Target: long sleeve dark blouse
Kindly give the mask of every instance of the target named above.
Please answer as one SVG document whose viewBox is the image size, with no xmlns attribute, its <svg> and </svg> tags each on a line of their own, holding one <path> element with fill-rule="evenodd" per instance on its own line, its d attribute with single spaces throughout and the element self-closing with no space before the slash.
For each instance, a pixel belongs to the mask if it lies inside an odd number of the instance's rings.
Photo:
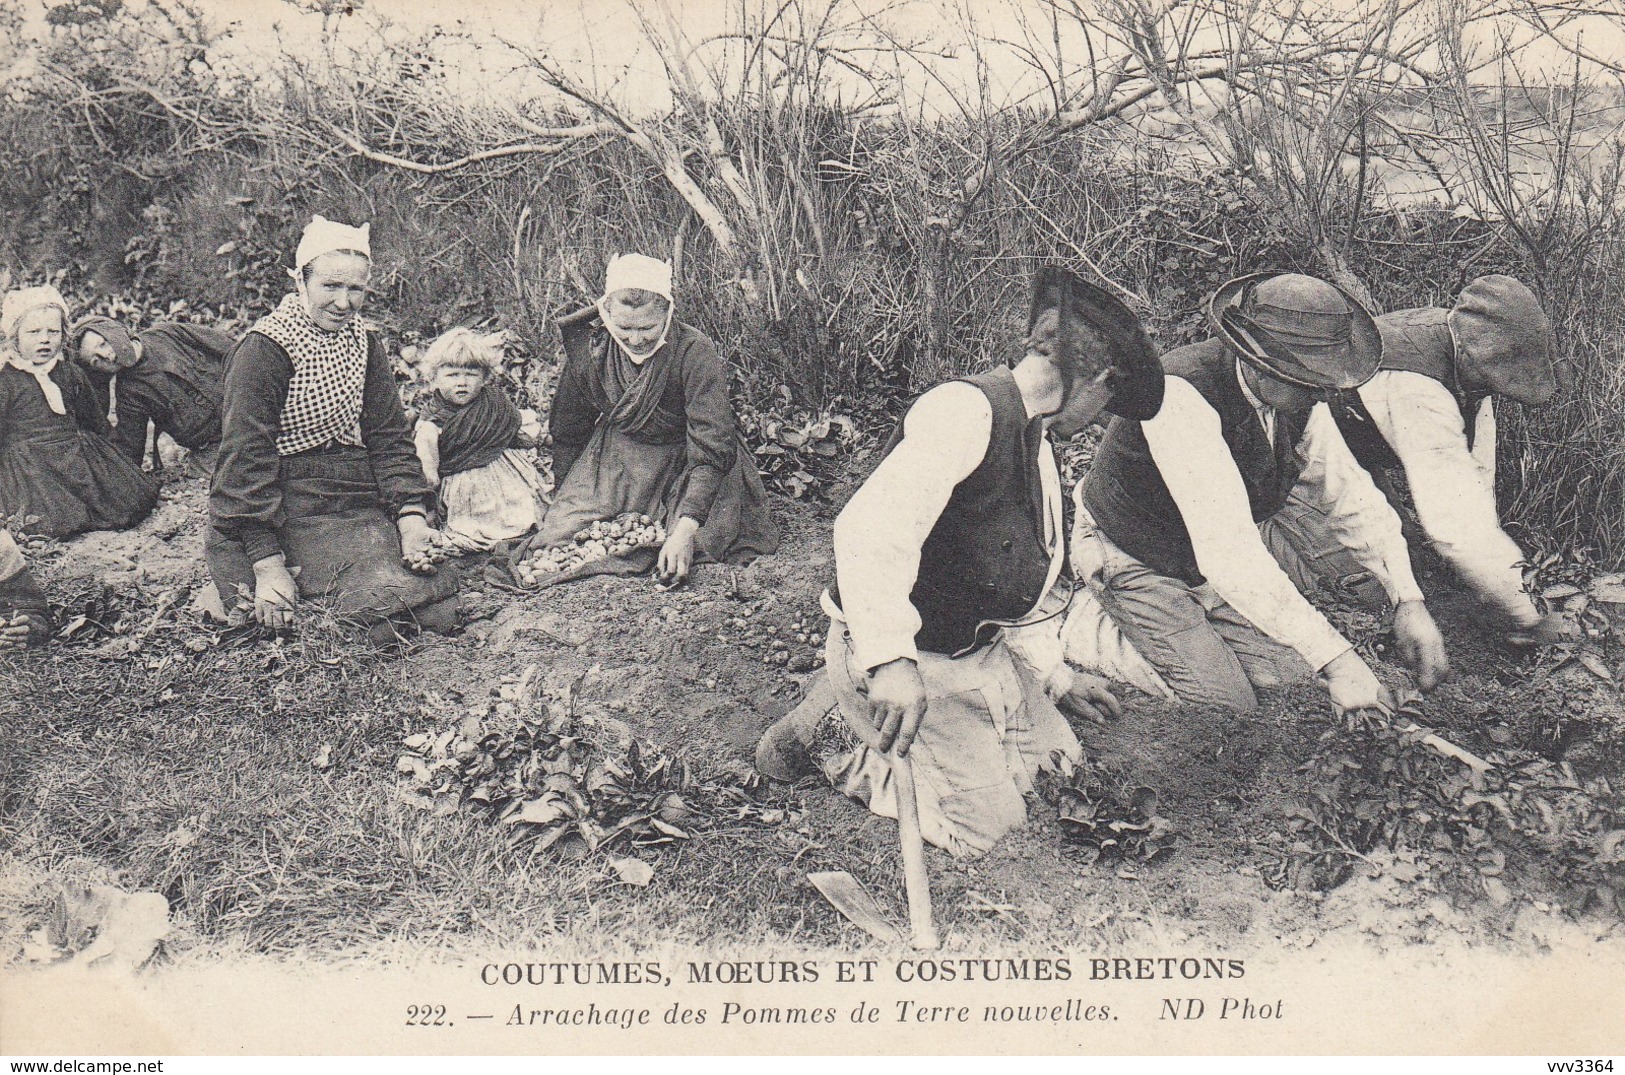
<svg viewBox="0 0 1625 1075">
<path fill-rule="evenodd" d="M 113 429 L 113 440 L 127 456 L 139 462 L 145 450 L 149 423 L 184 447 L 195 449 L 211 446 L 220 440 L 221 374 L 224 359 L 237 342 L 231 335 L 208 327 L 176 323 L 160 323 L 141 333 L 142 360 L 117 376 L 119 425 Z"/>
<path fill-rule="evenodd" d="M 43 417 L 41 424 L 48 426 L 56 425 L 64 419 L 85 432 L 106 438 L 109 432 L 105 408 L 86 372 L 68 359 L 62 359 L 48 376 L 61 392 L 66 414 L 58 418 L 45 407 L 43 393 L 30 373 L 0 364 L 0 371 L 5 371 L 0 388 L 0 449 L 29 440 L 38 435 L 39 430 L 22 416 L 25 411 L 34 412 Z M 26 397 L 31 401 L 38 396 L 38 407 L 25 405 L 21 398 Z"/>
<path fill-rule="evenodd" d="M 276 441 L 293 371 L 292 362 L 284 349 L 259 332 L 248 332 L 228 357 L 222 400 L 222 440 L 210 495 L 211 521 L 224 537 L 240 541 L 251 563 L 282 552 L 276 531 L 286 523 L 281 484 L 281 466 Z M 427 505 L 433 496 L 415 451 L 411 427 L 399 397 L 388 358 L 376 336 L 370 334 L 360 422 L 362 439 L 379 491 L 380 506 L 392 514 L 409 504 Z"/>
<path fill-rule="evenodd" d="M 680 322 L 674 323 L 665 346 L 644 363 L 642 377 L 635 377 L 625 391 L 626 396 L 658 391 L 658 401 L 641 421 L 622 416 L 624 412 L 643 408 L 625 407 L 604 364 L 625 361 L 597 317 L 584 312 L 561 322 L 566 358 L 550 413 L 554 474 L 561 483 L 584 449 L 599 421 L 613 421 L 624 434 L 647 443 L 685 443 L 687 484 L 677 514 L 705 524 L 722 481 L 736 460 L 739 443 L 734 411 L 727 393 L 727 372 L 713 342 L 695 328 Z"/>
<path fill-rule="evenodd" d="M 111 434 L 106 408 L 87 372 L 70 359 L 63 358 L 49 376 L 62 394 L 67 415 L 81 430 L 106 438 Z"/>
</svg>

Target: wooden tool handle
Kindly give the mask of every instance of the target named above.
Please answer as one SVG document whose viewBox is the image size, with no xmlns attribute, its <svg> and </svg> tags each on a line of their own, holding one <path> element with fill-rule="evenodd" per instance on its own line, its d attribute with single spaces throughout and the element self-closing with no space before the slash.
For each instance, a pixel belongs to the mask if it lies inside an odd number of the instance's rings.
<svg viewBox="0 0 1625 1075">
<path fill-rule="evenodd" d="M 898 824 L 913 947 L 922 950 L 934 950 L 940 946 L 934 924 L 928 873 L 924 855 L 912 761 L 907 756 L 899 757 L 894 753 L 888 755 L 897 785 Z"/>
<path fill-rule="evenodd" d="M 1423 733 L 1420 741 L 1443 755 L 1459 761 L 1480 774 L 1489 772 L 1494 768 L 1489 762 L 1467 751 L 1427 728 L 1405 719 L 1398 719 L 1392 726 L 1404 734 Z"/>
</svg>

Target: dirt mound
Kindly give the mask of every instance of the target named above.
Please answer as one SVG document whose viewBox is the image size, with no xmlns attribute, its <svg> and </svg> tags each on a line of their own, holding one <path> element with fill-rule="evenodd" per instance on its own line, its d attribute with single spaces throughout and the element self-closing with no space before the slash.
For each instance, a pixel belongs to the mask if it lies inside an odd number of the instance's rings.
<svg viewBox="0 0 1625 1075">
<path fill-rule="evenodd" d="M 45 550 L 40 565 L 55 600 L 81 600 L 93 588 L 116 613 L 14 664 L 6 690 L 50 721 L 17 723 L 16 803 L 82 802 L 72 817 L 29 806 L 18 818 L 17 865 L 70 861 L 125 872 L 130 882 L 170 893 L 194 943 L 372 943 L 431 915 L 445 917 L 447 945 L 463 935 L 587 943 L 646 933 L 693 943 L 844 944 L 857 938 L 804 882 L 809 870 L 848 869 L 882 895 L 902 892 L 894 828 L 818 783 L 771 790 L 779 824 L 694 840 L 680 850 L 642 850 L 655 882 L 631 893 L 594 859 L 567 864 L 506 849 L 501 832 L 465 814 L 418 813 L 395 789 L 403 735 L 428 731 L 440 712 L 476 709 L 517 672 L 534 665 L 549 697 L 568 698 L 574 718 L 630 732 L 708 772 L 746 768 L 759 733 L 796 703 L 820 655 L 819 594 L 831 579 L 830 510 L 782 500 L 783 550 L 744 569 L 704 564 L 688 586 L 668 593 L 646 578 L 591 578 L 538 592 L 511 591 L 467 571 L 469 623 L 459 636 L 423 639 L 399 656 L 375 654 L 312 623 L 291 641 L 269 641 L 204 627 L 193 610 L 160 605 L 163 591 L 202 583 L 206 491 L 199 476 L 172 480 L 154 517 L 128 534 L 92 534 Z M 1267 692 L 1257 713 L 1189 709 L 1129 696 L 1121 722 L 1077 728 L 1092 759 L 1129 785 L 1150 788 L 1178 836 L 1172 853 L 1138 863 L 1082 850 L 1050 804 L 1034 799 L 1029 823 L 975 863 L 930 853 L 941 929 L 957 943 L 1106 945 L 1201 938 L 1240 950 L 1313 946 L 1331 934 L 1398 948 L 1447 937 L 1522 948 L 1614 931 L 1617 918 L 1600 911 L 1611 866 L 1585 826 L 1625 829 L 1625 819 L 1563 813 L 1586 786 L 1604 803 L 1596 761 L 1613 757 L 1622 715 L 1615 685 L 1559 653 L 1525 658 L 1496 651 L 1456 602 L 1438 601 L 1460 679 L 1428 700 L 1428 722 L 1469 751 L 1521 759 L 1524 786 L 1489 790 L 1418 844 L 1340 846 L 1320 839 L 1304 817 L 1321 786 L 1315 768 L 1351 745 L 1315 686 Z M 334 847 L 302 856 L 281 883 L 277 918 L 244 918 L 256 882 L 238 837 L 300 842 L 319 830 Z M 1493 794 L 1526 822 L 1538 780 L 1562 774 L 1567 752 L 1577 773 L 1548 834 L 1534 832 L 1498 858 Z M 1312 852 L 1341 864 L 1324 892 L 1282 865 Z M 1381 627 L 1373 624 L 1354 640 L 1375 653 Z M 171 855 L 172 829 L 187 832 L 186 856 Z M 1392 788 L 1398 810 L 1415 812 L 1407 798 L 1416 788 Z M 363 884 L 367 908 L 345 895 Z"/>
<path fill-rule="evenodd" d="M 202 548 L 207 527 L 207 480 L 194 473 L 179 473 L 166 482 L 157 509 L 136 528 L 126 531 L 96 531 L 72 538 L 45 553 L 40 572 L 48 582 L 54 579 L 90 580 L 118 590 L 138 590 L 149 593 L 168 588 L 200 584 L 208 579 Z"/>
</svg>

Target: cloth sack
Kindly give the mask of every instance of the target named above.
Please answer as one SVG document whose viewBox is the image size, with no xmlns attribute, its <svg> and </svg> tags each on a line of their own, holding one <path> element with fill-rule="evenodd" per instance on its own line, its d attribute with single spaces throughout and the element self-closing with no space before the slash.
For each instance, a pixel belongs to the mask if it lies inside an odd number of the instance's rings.
<svg viewBox="0 0 1625 1075">
<path fill-rule="evenodd" d="M 980 651 L 959 659 L 922 651 L 918 666 L 928 696 L 928 710 L 911 750 L 923 839 L 959 857 L 975 857 L 991 849 L 1000 837 L 1026 820 L 1025 794 L 1032 793 L 1037 772 L 1054 768 L 1057 756 L 1075 764 L 1082 756 L 1078 740 L 1031 671 L 1014 658 L 1002 635 Z M 815 678 L 797 716 L 814 727 L 812 755 L 835 788 L 883 817 L 897 817 L 897 793 L 890 761 L 860 741 L 837 709 L 867 723 L 868 707 L 858 689 L 865 673 L 855 665 L 846 633 L 838 621 L 831 622 L 825 649 L 827 675 Z"/>
</svg>

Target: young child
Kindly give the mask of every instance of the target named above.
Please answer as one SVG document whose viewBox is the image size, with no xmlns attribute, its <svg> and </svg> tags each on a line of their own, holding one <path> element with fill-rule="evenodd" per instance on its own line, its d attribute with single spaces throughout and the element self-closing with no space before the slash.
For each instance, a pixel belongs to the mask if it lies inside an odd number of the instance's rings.
<svg viewBox="0 0 1625 1075">
<path fill-rule="evenodd" d="M 444 541 L 462 552 L 487 551 L 500 542 L 532 531 L 540 517 L 540 478 L 531 460 L 518 449 L 534 447 L 535 439 L 524 431 L 521 413 L 492 381 L 502 361 L 502 334 L 481 335 L 468 328 L 454 328 L 429 345 L 420 368 L 431 390 L 416 425 L 415 444 L 428 481 L 438 486 L 445 514 Z"/>
</svg>

